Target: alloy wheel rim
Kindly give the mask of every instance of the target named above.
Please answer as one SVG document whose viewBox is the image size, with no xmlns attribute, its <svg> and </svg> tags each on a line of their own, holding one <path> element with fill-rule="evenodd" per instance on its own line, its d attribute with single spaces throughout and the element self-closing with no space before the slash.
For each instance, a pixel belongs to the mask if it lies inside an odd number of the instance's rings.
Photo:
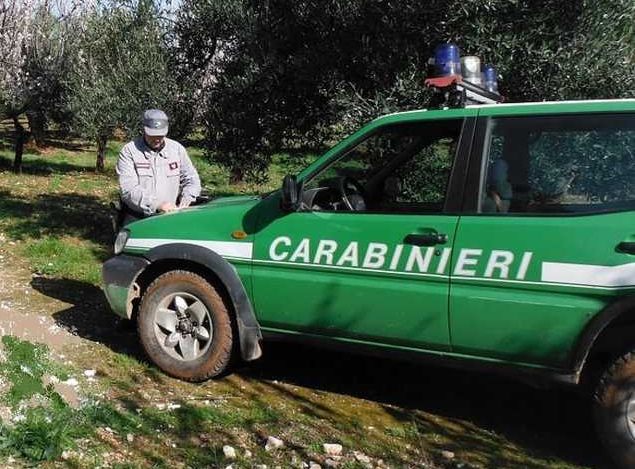
<svg viewBox="0 0 635 469">
<path fill-rule="evenodd" d="M 213 334 L 213 326 L 209 309 L 198 297 L 186 292 L 180 291 L 165 296 L 159 303 L 154 316 L 154 329 L 156 338 L 163 351 L 173 358 L 186 362 L 198 359 L 205 354 L 211 345 Z"/>
</svg>

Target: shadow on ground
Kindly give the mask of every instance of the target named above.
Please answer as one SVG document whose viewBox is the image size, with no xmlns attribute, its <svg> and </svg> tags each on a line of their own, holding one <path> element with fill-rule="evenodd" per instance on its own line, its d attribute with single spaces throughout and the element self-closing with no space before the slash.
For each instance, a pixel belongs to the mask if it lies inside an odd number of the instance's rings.
<svg viewBox="0 0 635 469">
<path fill-rule="evenodd" d="M 477 434 L 470 435 L 468 430 L 476 428 L 480 432 L 492 432 L 499 436 L 490 439 L 503 445 L 507 440 L 527 453 L 543 460 L 560 459 L 572 464 L 598 469 L 612 469 L 605 457 L 593 431 L 588 400 L 570 390 L 560 389 L 536 389 L 507 377 L 369 357 L 322 350 L 297 344 L 266 343 L 262 360 L 248 365 L 237 373 L 245 377 L 261 380 L 275 380 L 323 391 L 353 396 L 382 404 L 385 410 L 404 423 L 414 423 L 420 428 L 431 432 L 430 414 L 454 421 L 462 427 L 456 434 L 456 447 L 445 445 L 440 449 L 480 448 L 485 454 L 485 467 L 499 467 L 506 458 L 501 456 L 502 448 L 493 447 Z M 543 465 L 519 466 L 507 459 L 504 467 L 549 467 Z M 438 432 L 452 437 L 450 429 L 436 428 Z"/>
<path fill-rule="evenodd" d="M 449 438 L 452 444 L 443 443 L 437 448 L 427 440 L 434 450 L 449 449 L 457 452 L 469 447 L 472 454 L 478 454 L 484 467 L 507 467 L 515 469 L 536 469 L 550 467 L 549 461 L 555 459 L 594 469 L 610 469 L 592 429 L 588 401 L 573 392 L 561 389 L 537 389 L 504 377 L 323 350 L 295 344 L 265 343 L 263 358 L 235 370 L 235 374 L 257 382 L 280 382 L 304 387 L 314 391 L 335 393 L 375 402 L 399 421 L 415 426 L 424 434 L 437 433 Z M 116 352 L 144 359 L 134 330 L 129 321 L 119 320 L 111 311 L 100 288 L 83 282 L 38 277 L 32 280 L 32 287 L 46 295 L 73 305 L 53 315 L 59 324 L 85 339 L 103 344 Z M 541 463 L 519 465 L 508 452 L 522 451 Z M 437 416 L 452 423 L 448 428 L 438 423 Z"/>
<path fill-rule="evenodd" d="M 50 297 L 72 305 L 66 309 L 54 313 L 53 317 L 58 325 L 85 339 L 103 344 L 116 352 L 133 356 L 138 359 L 143 359 L 143 353 L 136 336 L 136 331 L 132 322 L 118 318 L 111 310 L 101 289 L 89 283 L 68 279 L 57 279 L 42 277 L 34 277 L 31 282 L 31 286 L 39 292 Z"/>
<path fill-rule="evenodd" d="M 100 198 L 94 196 L 69 193 L 55 194 L 41 194 L 32 200 L 26 200 L 13 195 L 9 191 L 0 190 L 0 216 L 9 217 L 17 221 L 12 225 L 6 228 L 5 232 L 13 238 L 18 239 L 30 237 L 74 235 L 84 239 L 93 241 L 104 247 L 97 257 L 105 261 L 106 251 L 106 246 L 110 246 L 114 236 L 111 226 L 110 210 Z"/>
</svg>

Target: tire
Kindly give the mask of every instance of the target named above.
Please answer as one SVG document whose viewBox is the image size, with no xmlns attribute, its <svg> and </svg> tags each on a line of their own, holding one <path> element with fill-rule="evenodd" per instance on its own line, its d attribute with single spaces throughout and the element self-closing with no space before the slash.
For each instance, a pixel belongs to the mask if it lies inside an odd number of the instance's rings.
<svg viewBox="0 0 635 469">
<path fill-rule="evenodd" d="M 186 381 L 199 382 L 218 376 L 224 372 L 230 361 L 232 353 L 233 337 L 232 324 L 226 304 L 216 289 L 202 277 L 189 271 L 176 270 L 162 274 L 151 283 L 142 299 L 137 320 L 138 333 L 144 350 L 150 361 L 167 374 Z"/>
<path fill-rule="evenodd" d="M 599 438 L 603 443 L 608 454 L 622 469 L 630 469 L 635 468 L 635 350 L 618 358 L 605 372 L 599 382 L 594 395 L 593 415 L 596 429 Z"/>
</svg>

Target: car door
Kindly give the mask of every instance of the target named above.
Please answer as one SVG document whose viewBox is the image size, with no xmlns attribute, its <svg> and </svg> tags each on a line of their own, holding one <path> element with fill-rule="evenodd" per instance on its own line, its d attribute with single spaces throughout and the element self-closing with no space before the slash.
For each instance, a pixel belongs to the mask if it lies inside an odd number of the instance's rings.
<svg viewBox="0 0 635 469">
<path fill-rule="evenodd" d="M 474 212 L 463 215 L 459 223 L 454 248 L 455 262 L 451 276 L 450 320 L 453 351 L 461 354 L 557 367 L 566 365 L 571 350 L 588 321 L 618 296 L 634 291 L 635 267 L 633 252 L 620 248 L 635 240 L 633 213 L 635 206 L 635 167 L 632 150 L 635 146 L 635 114 L 577 113 L 571 112 L 526 116 L 483 118 L 478 125 L 483 151 L 474 151 L 478 186 L 473 187 Z"/>
<path fill-rule="evenodd" d="M 306 333 L 346 340 L 396 346 L 445 350 L 449 347 L 448 324 L 448 290 L 450 254 L 458 215 L 447 211 L 451 174 L 456 155 L 467 154 L 468 137 L 459 145 L 464 119 L 457 118 L 441 121 L 417 121 L 379 126 L 343 149 L 303 181 L 302 209 L 286 214 L 273 207 L 269 208 L 277 214 L 261 222 L 255 237 L 253 269 L 253 296 L 259 322 L 265 332 Z M 270 204 L 279 203 L 274 196 Z"/>
</svg>

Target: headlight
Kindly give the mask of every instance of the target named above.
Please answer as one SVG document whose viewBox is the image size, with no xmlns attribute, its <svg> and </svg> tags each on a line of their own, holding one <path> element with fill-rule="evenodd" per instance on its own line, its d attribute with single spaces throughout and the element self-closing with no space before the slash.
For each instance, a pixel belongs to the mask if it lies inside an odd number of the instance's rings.
<svg viewBox="0 0 635 469">
<path fill-rule="evenodd" d="M 121 253 L 122 252 L 129 237 L 129 231 L 124 229 L 125 230 L 120 230 L 115 240 L 114 245 L 114 254 L 117 255 Z"/>
</svg>

